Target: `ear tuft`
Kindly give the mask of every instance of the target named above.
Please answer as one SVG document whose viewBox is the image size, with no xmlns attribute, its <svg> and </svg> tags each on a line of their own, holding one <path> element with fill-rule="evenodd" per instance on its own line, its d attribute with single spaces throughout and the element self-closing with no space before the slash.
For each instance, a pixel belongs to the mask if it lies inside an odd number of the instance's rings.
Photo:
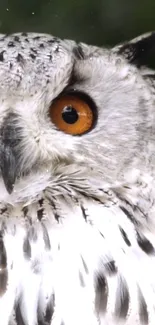
<svg viewBox="0 0 155 325">
<path fill-rule="evenodd" d="M 118 55 L 123 55 L 128 62 L 135 65 L 139 67 L 143 65 L 148 65 L 148 63 L 152 54 L 154 54 L 155 56 L 155 32 L 151 32 L 151 33 L 144 34 L 130 41 L 123 44 L 117 46 L 113 49 L 115 53 L 120 54 Z"/>
</svg>

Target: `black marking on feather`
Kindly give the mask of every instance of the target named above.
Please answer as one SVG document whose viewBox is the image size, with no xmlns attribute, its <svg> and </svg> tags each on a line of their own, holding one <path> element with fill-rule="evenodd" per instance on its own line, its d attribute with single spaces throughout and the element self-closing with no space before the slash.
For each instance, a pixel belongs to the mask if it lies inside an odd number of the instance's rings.
<svg viewBox="0 0 155 325">
<path fill-rule="evenodd" d="M 81 272 L 79 270 L 79 278 L 81 287 L 85 287 L 85 283 L 84 278 Z"/>
<path fill-rule="evenodd" d="M 35 54 L 37 54 L 37 50 L 31 47 L 30 50 Z"/>
<path fill-rule="evenodd" d="M 73 48 L 73 52 L 75 56 L 78 60 L 84 60 L 85 58 L 85 56 L 81 46 L 79 44 Z"/>
<path fill-rule="evenodd" d="M 27 218 L 28 212 L 28 207 L 26 206 L 22 208 L 22 211 L 24 215 L 24 218 Z"/>
<path fill-rule="evenodd" d="M 7 212 L 7 208 L 3 208 L 1 209 L 0 210 L 0 214 L 5 214 L 3 213 Z"/>
<path fill-rule="evenodd" d="M 20 37 L 16 35 L 14 37 L 14 41 L 20 43 Z"/>
<path fill-rule="evenodd" d="M 147 305 L 140 289 L 141 288 L 138 288 L 138 292 L 139 306 L 139 313 L 140 323 L 145 324 L 145 325 L 149 323 L 149 318 L 148 314 Z"/>
<path fill-rule="evenodd" d="M 108 293 L 108 287 L 106 279 L 104 275 L 99 274 L 96 278 L 95 281 L 96 283 L 95 288 L 96 286 L 95 304 L 95 308 L 97 312 L 98 313 L 105 312 L 107 307 Z"/>
<path fill-rule="evenodd" d="M 50 55 L 49 53 L 48 57 L 51 62 L 53 57 L 51 54 Z"/>
<path fill-rule="evenodd" d="M 41 198 L 38 202 L 39 206 L 39 209 L 37 211 L 37 217 L 40 222 L 41 220 L 42 219 L 44 215 L 43 214 L 44 210 L 43 205 L 44 200 L 42 199 Z"/>
<path fill-rule="evenodd" d="M 85 272 L 87 273 L 85 274 L 89 274 L 89 271 L 87 265 L 82 256 L 81 257 L 81 258 Z"/>
<path fill-rule="evenodd" d="M 4 60 L 4 56 L 5 50 L 2 50 L 4 51 L 0 52 L 0 61 L 3 62 Z"/>
<path fill-rule="evenodd" d="M 104 239 L 105 237 L 101 231 L 99 231 L 99 233 Z"/>
<path fill-rule="evenodd" d="M 6 292 L 8 279 L 7 260 L 7 255 L 5 247 L 3 240 L 3 232 L 0 232 L 0 296 L 1 296 Z"/>
<path fill-rule="evenodd" d="M 22 55 L 19 53 L 18 54 L 16 58 L 17 62 L 24 63 L 24 59 Z"/>
<path fill-rule="evenodd" d="M 40 43 L 39 46 L 40 48 L 44 48 L 45 47 L 43 43 Z"/>
<path fill-rule="evenodd" d="M 9 47 L 15 47 L 15 43 L 11 41 L 9 41 L 7 45 Z"/>
<path fill-rule="evenodd" d="M 139 223 L 138 220 L 135 219 L 134 214 L 134 213 L 138 211 L 139 212 L 143 215 L 141 216 L 147 220 L 148 216 L 144 212 L 138 205 L 135 205 L 131 203 L 125 199 L 118 193 L 116 191 L 116 194 L 119 199 L 120 200 L 125 203 L 125 205 L 131 209 L 132 211 L 132 212 L 128 210 L 127 209 L 127 208 L 121 205 L 120 206 L 121 209 L 126 215 L 135 226 L 139 226 L 140 225 L 140 221 Z"/>
<path fill-rule="evenodd" d="M 45 245 L 45 248 L 48 250 L 52 249 L 51 248 L 50 240 L 47 229 L 45 225 L 46 224 L 41 223 L 43 232 L 43 237 Z"/>
<path fill-rule="evenodd" d="M 20 307 L 20 306 L 19 302 L 15 307 L 15 317 L 17 324 L 18 325 L 26 325 L 23 319 Z"/>
<path fill-rule="evenodd" d="M 123 206 L 121 205 L 119 206 L 120 208 L 127 217 L 134 225 L 138 225 L 137 221 L 135 220 L 131 212 L 130 212 Z M 127 201 L 122 199 L 122 201 L 123 201 L 128 204 L 128 202 Z"/>
<path fill-rule="evenodd" d="M 37 41 L 40 40 L 40 36 L 37 36 L 33 37 L 33 40 Z"/>
<path fill-rule="evenodd" d="M 144 211 L 137 205 L 133 205 L 133 211 L 137 211 L 138 210 L 142 215 L 146 220 L 148 218 L 148 214 L 144 213 Z"/>
<path fill-rule="evenodd" d="M 7 266 L 7 256 L 5 246 L 3 240 L 3 233 L 1 230 L 0 235 L 0 270 L 3 269 L 5 269 Z"/>
<path fill-rule="evenodd" d="M 151 74 L 147 74 L 143 75 L 143 78 L 145 79 L 149 78 L 147 79 L 151 79 L 155 80 L 155 74 L 149 73 Z"/>
<path fill-rule="evenodd" d="M 147 254 L 153 254 L 155 251 L 153 246 L 150 242 L 145 236 L 141 234 L 137 231 L 137 240 L 138 244 L 143 251 Z"/>
<path fill-rule="evenodd" d="M 60 41 L 57 37 L 51 37 L 53 38 L 47 41 L 49 44 L 58 43 L 59 45 Z"/>
<path fill-rule="evenodd" d="M 127 315 L 129 309 L 129 305 L 130 299 L 128 287 L 126 281 L 121 276 L 118 281 L 118 284 L 116 292 L 116 297 L 115 312 L 115 316 L 122 319 L 125 319 Z"/>
<path fill-rule="evenodd" d="M 60 216 L 57 212 L 56 206 L 53 200 L 50 199 L 52 198 L 47 197 L 47 198 L 49 202 L 49 203 L 53 209 L 53 213 L 55 218 L 58 223 L 59 223 Z"/>
<path fill-rule="evenodd" d="M 80 209 L 81 207 L 82 214 L 85 220 L 86 221 L 87 221 L 87 217 L 86 210 L 82 204 L 81 203 Z"/>
<path fill-rule="evenodd" d="M 147 35 L 140 39 L 136 41 L 127 43 L 123 45 L 122 46 L 119 50 L 118 53 L 125 56 L 126 59 L 132 64 L 134 64 L 138 66 L 139 67 L 148 63 L 148 59 L 153 52 L 154 55 L 155 49 L 155 34 L 153 31 L 151 34 Z"/>
<path fill-rule="evenodd" d="M 62 184 L 61 185 L 62 190 L 63 189 L 70 194 L 73 192 L 68 188 L 66 188 L 68 187 Z"/>
<path fill-rule="evenodd" d="M 34 61 L 36 59 L 36 55 L 35 55 L 32 53 L 29 54 L 29 55 Z"/>
<path fill-rule="evenodd" d="M 57 222 L 59 223 L 60 215 L 56 212 L 54 212 L 54 216 Z"/>
<path fill-rule="evenodd" d="M 79 189 L 81 188 L 76 186 L 76 189 L 79 193 L 80 194 L 89 199 L 90 200 L 91 199 L 96 202 L 102 205 L 103 205 L 105 204 L 101 201 L 102 200 L 98 198 L 88 193 L 88 194 L 82 190 Z"/>
<path fill-rule="evenodd" d="M 27 236 L 24 240 L 23 245 L 23 249 L 24 255 L 26 259 L 30 259 L 31 257 L 31 246 L 28 238 Z"/>
<path fill-rule="evenodd" d="M 123 228 L 119 226 L 120 231 L 125 242 L 128 246 L 131 246 L 131 242 L 130 242 L 126 233 Z"/>
<path fill-rule="evenodd" d="M 123 188 L 128 189 L 132 190 L 131 189 L 131 187 L 127 185 L 124 185 Z"/>
<path fill-rule="evenodd" d="M 28 34 L 26 32 L 22 32 L 21 35 L 24 37 L 28 37 Z"/>
<path fill-rule="evenodd" d="M 50 324 L 52 319 L 53 313 L 54 315 L 55 301 L 55 297 L 53 293 L 47 305 L 45 316 L 44 318 L 48 325 L 49 324 Z"/>
<path fill-rule="evenodd" d="M 4 295 L 7 289 L 8 279 L 8 273 L 7 269 L 0 271 L 0 297 Z"/>
<path fill-rule="evenodd" d="M 116 275 L 118 270 L 115 264 L 115 261 L 113 260 L 105 264 L 106 271 L 107 271 L 110 276 L 112 275 Z"/>
</svg>

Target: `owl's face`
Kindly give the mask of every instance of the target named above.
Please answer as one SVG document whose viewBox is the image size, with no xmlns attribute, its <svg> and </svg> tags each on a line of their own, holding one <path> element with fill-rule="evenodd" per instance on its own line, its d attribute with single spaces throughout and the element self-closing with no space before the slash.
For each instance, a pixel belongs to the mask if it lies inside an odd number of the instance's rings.
<svg viewBox="0 0 155 325">
<path fill-rule="evenodd" d="M 32 189 L 35 196 L 47 186 L 50 178 L 53 182 L 63 175 L 70 182 L 69 174 L 81 173 L 81 182 L 83 177 L 89 181 L 90 175 L 94 175 L 108 181 L 117 177 L 121 177 L 128 166 L 143 162 L 145 154 L 145 141 L 150 129 L 154 125 L 152 93 L 147 82 L 146 74 L 135 65 L 130 63 L 129 47 L 125 45 L 109 50 L 76 43 L 72 41 L 63 41 L 47 35 L 23 34 L 7 36 L 1 35 L 0 40 L 0 139 L 1 195 L 0 200 L 15 203 L 14 198 L 20 189 L 21 198 L 24 190 L 32 196 Z M 129 43 L 131 53 L 134 46 L 136 43 Z"/>
</svg>

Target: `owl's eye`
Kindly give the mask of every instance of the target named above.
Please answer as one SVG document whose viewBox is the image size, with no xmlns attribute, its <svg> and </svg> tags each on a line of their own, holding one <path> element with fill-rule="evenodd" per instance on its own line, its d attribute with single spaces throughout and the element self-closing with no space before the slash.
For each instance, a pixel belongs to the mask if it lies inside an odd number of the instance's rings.
<svg viewBox="0 0 155 325">
<path fill-rule="evenodd" d="M 72 94 L 67 93 L 69 94 L 64 94 L 62 95 L 53 102 L 50 108 L 50 115 L 51 121 L 55 124 L 58 129 L 66 133 L 74 135 L 81 135 L 91 130 L 94 125 L 94 124 L 96 117 L 94 105 L 88 96 L 84 94 L 78 93 L 70 93 Z"/>
</svg>

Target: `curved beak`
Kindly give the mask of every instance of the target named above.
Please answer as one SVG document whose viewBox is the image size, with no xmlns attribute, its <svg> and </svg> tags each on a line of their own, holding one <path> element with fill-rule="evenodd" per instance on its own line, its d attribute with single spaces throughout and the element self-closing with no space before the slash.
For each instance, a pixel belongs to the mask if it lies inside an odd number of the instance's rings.
<svg viewBox="0 0 155 325">
<path fill-rule="evenodd" d="M 18 118 L 17 114 L 9 113 L 6 117 L 0 129 L 0 167 L 1 175 L 3 179 L 5 186 L 9 194 L 11 194 L 16 180 L 18 167 L 19 155 L 19 143 L 21 139 L 21 130 L 17 124 Z"/>
<path fill-rule="evenodd" d="M 17 169 L 16 158 L 11 146 L 7 145 L 1 144 L 1 150 L 0 148 L 1 154 L 0 161 L 0 165 L 2 177 L 6 188 L 9 194 L 11 194 L 13 190 L 13 189 L 17 174 Z"/>
</svg>

